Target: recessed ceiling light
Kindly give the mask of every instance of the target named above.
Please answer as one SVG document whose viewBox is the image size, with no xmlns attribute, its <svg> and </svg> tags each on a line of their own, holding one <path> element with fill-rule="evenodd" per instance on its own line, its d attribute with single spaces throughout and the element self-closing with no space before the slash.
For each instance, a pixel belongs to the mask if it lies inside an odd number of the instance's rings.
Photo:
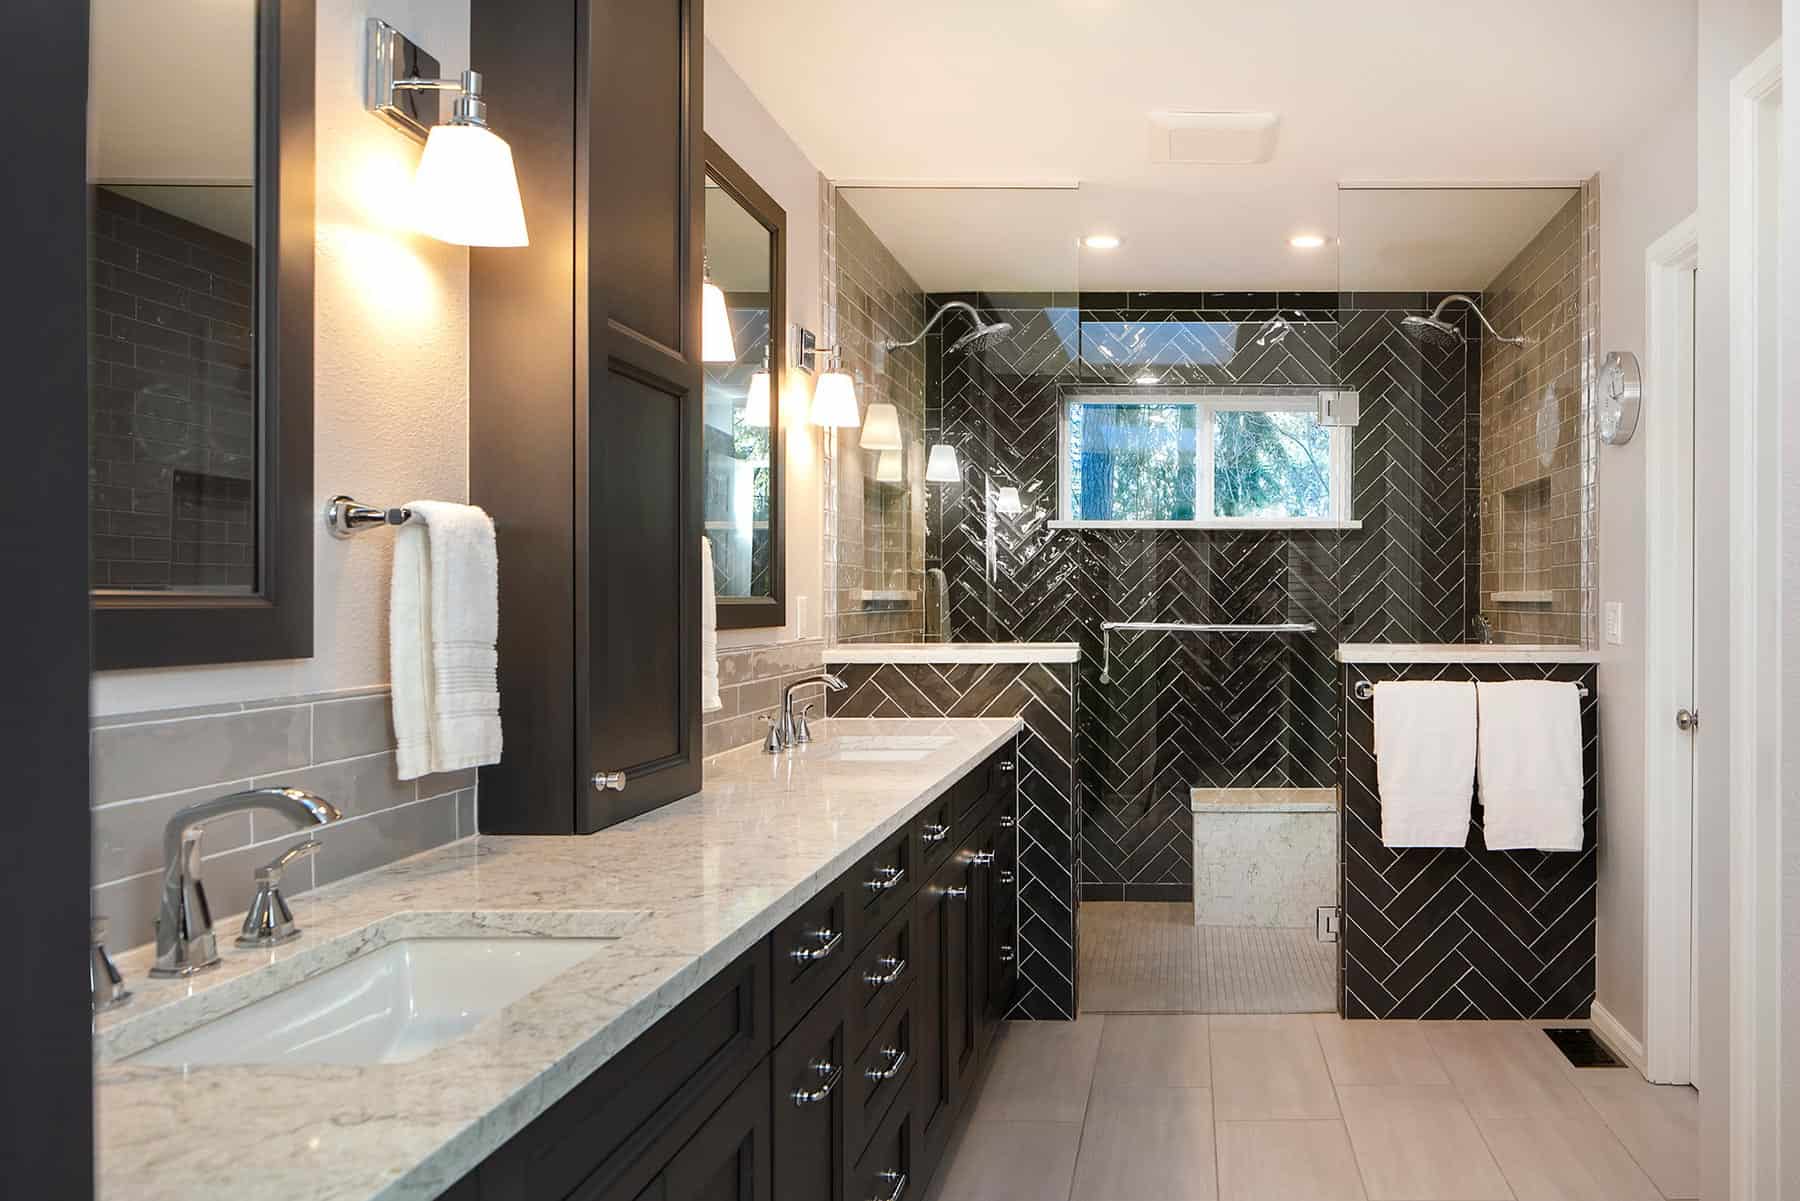
<svg viewBox="0 0 1800 1201">
<path fill-rule="evenodd" d="M 1108 250 L 1117 249 L 1122 243 L 1122 239 L 1116 235 L 1106 234 L 1092 234 L 1082 238 L 1082 245 L 1088 249 L 1095 250 Z"/>
<path fill-rule="evenodd" d="M 1290 246 L 1296 249 L 1309 250 L 1322 248 L 1326 243 L 1326 238 L 1316 234 L 1297 234 L 1289 238 Z"/>
</svg>

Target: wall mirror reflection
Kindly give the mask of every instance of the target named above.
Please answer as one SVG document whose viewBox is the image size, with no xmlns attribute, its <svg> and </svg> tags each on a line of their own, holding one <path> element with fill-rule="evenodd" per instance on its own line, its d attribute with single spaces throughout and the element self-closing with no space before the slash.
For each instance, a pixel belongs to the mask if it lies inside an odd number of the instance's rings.
<svg viewBox="0 0 1800 1201">
<path fill-rule="evenodd" d="M 221 5 L 203 0 L 93 0 L 89 30 L 91 63 L 88 131 L 89 565 L 98 667 L 156 666 L 305 656 L 311 651 L 313 126 L 314 9 L 306 0 Z"/>
<path fill-rule="evenodd" d="M 786 327 L 783 276 L 786 220 L 783 210 L 710 138 L 706 143 L 704 192 L 705 272 L 702 300 L 702 338 L 705 373 L 704 435 L 704 530 L 711 547 L 718 625 L 722 628 L 780 626 L 786 622 L 781 508 L 782 468 L 782 389 Z"/>
</svg>

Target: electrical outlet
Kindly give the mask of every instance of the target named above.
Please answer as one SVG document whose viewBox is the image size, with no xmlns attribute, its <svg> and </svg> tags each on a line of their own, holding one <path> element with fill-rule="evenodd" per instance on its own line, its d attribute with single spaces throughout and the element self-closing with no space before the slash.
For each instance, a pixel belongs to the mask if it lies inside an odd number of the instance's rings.
<svg viewBox="0 0 1800 1201">
<path fill-rule="evenodd" d="M 1341 921 L 1341 911 L 1336 907 L 1318 907 L 1316 914 L 1316 933 L 1318 942 L 1330 943 L 1338 941 Z"/>
<path fill-rule="evenodd" d="M 809 629 L 808 597 L 804 595 L 797 595 L 794 599 L 795 617 L 795 628 L 797 637 L 804 639 L 810 636 Z"/>
<path fill-rule="evenodd" d="M 1611 645 L 1623 645 L 1623 616 L 1622 603 L 1609 601 L 1603 605 L 1604 621 L 1604 641 Z"/>
</svg>

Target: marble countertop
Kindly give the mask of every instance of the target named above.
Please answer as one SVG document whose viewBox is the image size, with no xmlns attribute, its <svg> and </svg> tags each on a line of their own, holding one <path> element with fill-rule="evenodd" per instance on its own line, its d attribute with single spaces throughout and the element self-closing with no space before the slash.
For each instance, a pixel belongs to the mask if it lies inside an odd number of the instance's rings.
<svg viewBox="0 0 1800 1201">
<path fill-rule="evenodd" d="M 894 643 L 862 642 L 835 645 L 825 648 L 824 663 L 998 663 L 1077 662 L 1080 657 L 1080 644 L 1074 642 L 1052 643 L 1017 642 L 1004 643 Z"/>
<path fill-rule="evenodd" d="M 1450 663 L 1463 662 L 1498 663 L 1599 663 L 1598 651 L 1564 645 L 1489 644 L 1341 644 L 1336 651 L 1340 663 Z"/>
<path fill-rule="evenodd" d="M 252 952 L 230 946 L 235 919 L 219 919 L 224 966 L 183 982 L 148 979 L 152 948 L 140 947 L 118 958 L 135 999 L 95 1022 L 98 1197 L 152 1201 L 412 1201 L 437 1196 L 954 783 L 1021 728 L 1018 719 L 841 719 L 815 723 L 816 742 L 799 752 L 770 757 L 752 745 L 709 759 L 703 792 L 597 834 L 583 837 L 476 836 L 293 899 L 304 937 L 282 948 Z M 369 1066 L 150 1067 L 124 1057 L 389 939 L 486 931 L 609 937 L 606 948 L 485 1021 L 466 1036 L 410 1063 Z M 953 740 L 913 762 L 866 762 L 838 755 L 839 737 L 892 734 L 948 736 Z"/>
</svg>

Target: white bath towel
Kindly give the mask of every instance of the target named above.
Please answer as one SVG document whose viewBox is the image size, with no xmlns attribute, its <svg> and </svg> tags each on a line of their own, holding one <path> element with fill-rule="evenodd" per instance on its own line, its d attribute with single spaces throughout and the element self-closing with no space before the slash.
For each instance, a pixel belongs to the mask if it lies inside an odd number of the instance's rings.
<svg viewBox="0 0 1800 1201">
<path fill-rule="evenodd" d="M 1374 687 L 1374 732 L 1383 843 L 1391 847 L 1464 847 L 1469 833 L 1476 761 L 1476 695 L 1474 685 L 1466 682 L 1409 681 L 1377 683 Z"/>
<path fill-rule="evenodd" d="M 1548 681 L 1517 681 L 1479 684 L 1479 789 L 1484 811 L 1485 845 L 1492 850 L 1533 849 L 1576 852 L 1583 848 L 1583 742 L 1578 685 Z"/>
<path fill-rule="evenodd" d="M 713 560 L 710 539 L 703 535 L 701 539 L 701 571 L 702 583 L 701 626 L 701 690 L 702 710 L 707 713 L 723 709 L 720 693 L 716 613 L 716 591 Z"/>
<path fill-rule="evenodd" d="M 397 529 L 390 607 L 390 649 L 392 700 L 400 780 L 500 761 L 502 736 L 497 681 L 498 574 L 495 532 L 489 516 L 480 508 L 444 502 L 413 501 L 411 521 Z"/>
</svg>

